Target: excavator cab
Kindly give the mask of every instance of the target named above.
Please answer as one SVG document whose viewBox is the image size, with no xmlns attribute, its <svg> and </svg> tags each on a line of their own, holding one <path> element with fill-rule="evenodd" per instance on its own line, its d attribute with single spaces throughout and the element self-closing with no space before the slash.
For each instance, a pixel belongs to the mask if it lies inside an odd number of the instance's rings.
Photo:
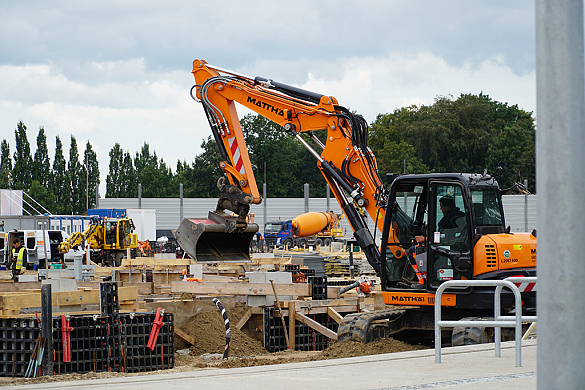
<svg viewBox="0 0 585 390">
<path fill-rule="evenodd" d="M 387 222 L 387 230 L 382 237 L 388 237 L 382 248 L 382 257 L 385 261 L 383 284 L 387 289 L 404 288 L 434 290 L 444 281 L 456 279 L 470 279 L 474 278 L 474 244 L 481 235 L 505 233 L 501 196 L 495 179 L 488 176 L 465 174 L 433 174 L 431 175 L 405 175 L 399 176 L 389 175 L 390 184 L 389 209 L 386 214 Z"/>
</svg>

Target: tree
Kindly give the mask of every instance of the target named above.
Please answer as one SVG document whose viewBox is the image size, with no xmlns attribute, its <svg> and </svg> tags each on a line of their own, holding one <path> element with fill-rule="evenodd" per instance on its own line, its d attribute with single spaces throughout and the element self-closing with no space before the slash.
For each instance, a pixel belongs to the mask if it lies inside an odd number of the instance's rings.
<svg viewBox="0 0 585 390">
<path fill-rule="evenodd" d="M 121 176 L 122 180 L 121 187 L 120 197 L 138 197 L 137 178 L 137 173 L 132 160 L 130 153 L 126 151 L 123 156 L 121 167 Z"/>
<path fill-rule="evenodd" d="M 223 171 L 219 168 L 219 164 L 222 159 L 216 144 L 210 135 L 201 145 L 203 152 L 195 157 L 193 162 L 190 167 L 184 162 L 181 169 L 177 173 L 179 177 L 174 179 L 178 189 L 178 184 L 182 182 L 184 185 L 184 197 L 218 198 L 219 193 L 216 184 L 218 178 L 223 175 Z"/>
<path fill-rule="evenodd" d="M 252 165 L 255 170 L 258 187 L 262 188 L 264 177 L 263 173 L 266 173 L 266 178 L 268 195 L 272 197 L 304 197 L 304 184 L 309 183 L 312 197 L 324 197 L 326 192 L 326 183 L 318 168 L 316 159 L 280 126 L 264 117 L 257 115 L 248 114 L 241 119 L 241 124 Z M 316 146 L 310 141 L 311 146 Z M 266 165 L 266 172 L 263 171 Z"/>
<path fill-rule="evenodd" d="M 385 173 L 430 173 L 429 168 L 417 157 L 415 148 L 404 140 L 399 132 L 393 125 L 394 116 L 390 115 L 378 115 L 374 123 L 372 123 L 369 134 L 369 146 L 375 153 L 379 170 L 382 175 Z M 413 109 L 414 107 L 402 108 L 401 111 Z"/>
<path fill-rule="evenodd" d="M 531 113 L 519 109 L 517 105 L 510 105 L 492 100 L 489 96 L 481 93 L 479 95 L 463 94 L 454 100 L 450 97 L 438 97 L 432 106 L 412 106 L 396 110 L 390 114 L 379 115 L 371 128 L 372 149 L 381 162 L 380 168 L 401 173 L 400 165 L 405 161 L 410 162 L 414 169 L 413 173 L 422 173 L 426 171 L 443 172 L 482 172 L 486 167 L 491 174 L 495 172 L 499 161 L 505 161 L 509 170 L 498 172 L 500 186 L 505 187 L 513 185 L 512 177 L 520 181 L 525 178 L 533 178 L 535 170 L 534 149 L 534 124 Z M 501 153 L 501 149 L 506 146 L 516 149 L 514 153 Z"/>
<path fill-rule="evenodd" d="M 511 187 L 515 182 L 519 182 L 523 184 L 523 180 L 528 180 L 529 188 L 531 192 L 535 191 L 536 186 L 535 179 L 535 131 L 533 126 L 523 127 L 522 124 L 516 123 L 511 126 L 505 127 L 489 147 L 486 159 L 486 166 L 497 166 L 501 162 L 506 162 L 505 167 L 496 173 L 497 178 L 500 184 L 505 187 Z"/>
<path fill-rule="evenodd" d="M 19 121 L 15 130 L 16 150 L 13 157 L 14 159 L 14 166 L 12 172 L 13 187 L 16 189 L 21 189 L 28 191 L 32 183 L 32 173 L 31 175 L 32 160 L 29 143 L 26 132 L 27 129 L 23 122 Z"/>
<path fill-rule="evenodd" d="M 35 204 L 33 205 L 37 211 L 44 214 L 45 209 L 54 214 L 58 208 L 55 199 L 55 197 L 47 187 L 40 184 L 37 180 L 33 180 L 31 186 L 30 190 L 28 192 L 31 198 L 32 198 L 42 205 L 44 209 L 39 206 Z M 35 214 L 38 212 L 29 208 L 25 206 L 31 214 Z"/>
<path fill-rule="evenodd" d="M 51 192 L 54 196 L 56 205 L 55 212 L 57 214 L 63 214 L 68 213 L 70 202 L 70 196 L 71 192 L 70 183 L 66 169 L 66 163 L 63 154 L 63 150 L 62 143 L 58 135 L 56 137 L 55 157 L 53 161 L 52 178 L 52 183 Z"/>
<path fill-rule="evenodd" d="M 161 158 L 159 161 L 155 151 L 151 155 L 149 145 L 145 142 L 139 153 L 137 152 L 134 160 L 134 164 L 136 171 L 137 183 L 142 184 L 142 197 L 164 197 L 171 196 L 178 193 L 178 188 L 175 192 L 173 187 L 169 185 L 172 179 L 172 173 Z"/>
<path fill-rule="evenodd" d="M 10 154 L 10 147 L 6 139 L 3 139 L 0 148 L 0 188 L 5 189 L 11 189 L 11 182 L 12 162 Z"/>
<path fill-rule="evenodd" d="M 51 173 L 50 159 L 49 161 L 48 151 L 45 134 L 44 127 L 40 126 L 37 138 L 37 146 L 36 151 L 34 157 L 32 177 L 33 181 L 37 181 L 38 184 L 48 189 L 51 179 L 50 175 Z"/>
<path fill-rule="evenodd" d="M 117 198 L 121 197 L 122 192 L 125 192 L 125 188 L 123 188 L 122 166 L 123 160 L 123 152 L 121 148 L 119 143 L 116 143 L 109 153 L 110 160 L 109 163 L 109 173 L 106 178 L 106 197 L 113 198 Z"/>
<path fill-rule="evenodd" d="M 69 152 L 69 159 L 67 169 L 71 191 L 70 195 L 69 212 L 76 215 L 85 214 L 86 206 L 86 184 L 84 178 L 83 166 L 79 163 L 79 156 L 77 144 L 75 137 L 71 135 L 71 142 Z"/>
<path fill-rule="evenodd" d="M 95 191 L 100 182 L 100 177 L 99 166 L 96 153 L 93 149 L 91 143 L 87 140 L 86 147 L 84 153 L 84 176 L 81 180 L 86 180 L 88 191 L 88 209 L 94 208 L 96 201 Z"/>
</svg>

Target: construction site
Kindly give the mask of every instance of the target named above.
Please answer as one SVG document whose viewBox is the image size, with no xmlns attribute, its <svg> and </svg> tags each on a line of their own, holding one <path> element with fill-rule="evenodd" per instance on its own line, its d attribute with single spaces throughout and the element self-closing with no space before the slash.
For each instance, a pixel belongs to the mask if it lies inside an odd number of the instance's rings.
<svg viewBox="0 0 585 390">
<path fill-rule="evenodd" d="M 55 216 L 32 222 L 43 229 L 6 226 L 1 236 L 4 246 L 4 266 L 0 300 L 0 373 L 5 383 L 90 378 L 160 371 L 243 367 L 346 358 L 368 355 L 434 349 L 439 363 L 442 348 L 493 343 L 498 357 L 501 342 L 516 342 L 516 367 L 521 367 L 521 339 L 535 337 L 536 311 L 536 231 L 512 231 L 505 218 L 502 196 L 511 191 L 529 194 L 522 182 L 503 190 L 491 173 L 379 174 L 375 157 L 367 145 L 367 125 L 363 118 L 340 106 L 334 98 L 258 77 L 252 78 L 215 67 L 202 60 L 193 61 L 194 82 L 191 97 L 203 105 L 222 159 L 223 176 L 216 181 L 219 195 L 215 208 L 202 215 L 187 216 L 161 242 L 143 238 L 149 218 L 145 210 L 89 210 L 80 228 L 63 229 L 63 219 L 55 231 Z M 262 202 L 235 107 L 236 102 L 279 124 L 312 154 L 341 211 L 306 212 L 287 219 L 263 220 L 263 233 L 250 208 Z M 325 144 L 312 131 L 327 130 Z"/>
</svg>

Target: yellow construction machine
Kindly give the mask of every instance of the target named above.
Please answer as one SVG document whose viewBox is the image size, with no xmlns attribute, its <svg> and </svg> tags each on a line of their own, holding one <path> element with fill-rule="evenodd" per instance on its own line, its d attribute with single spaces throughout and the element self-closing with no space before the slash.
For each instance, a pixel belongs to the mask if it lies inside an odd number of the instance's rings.
<svg viewBox="0 0 585 390">
<path fill-rule="evenodd" d="M 89 226 L 82 232 L 75 232 L 59 245 L 59 253 L 66 253 L 73 248 L 79 247 L 82 249 L 90 249 L 90 259 L 95 263 L 104 266 L 112 266 L 119 267 L 128 249 L 134 249 L 138 248 L 137 234 L 133 233 L 135 227 L 131 218 L 107 218 L 91 217 Z M 86 248 L 86 244 L 89 244 L 89 248 Z"/>
</svg>

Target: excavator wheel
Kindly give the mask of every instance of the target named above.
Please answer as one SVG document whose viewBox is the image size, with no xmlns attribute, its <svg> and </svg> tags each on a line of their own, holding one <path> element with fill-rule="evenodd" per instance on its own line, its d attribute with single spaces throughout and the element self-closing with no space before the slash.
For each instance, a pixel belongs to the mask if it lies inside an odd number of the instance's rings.
<svg viewBox="0 0 585 390">
<path fill-rule="evenodd" d="M 373 326 L 374 321 L 383 320 L 393 321 L 404 315 L 405 310 L 393 309 L 363 313 L 350 314 L 344 317 L 338 328 L 338 342 L 350 340 L 366 343 L 373 340 L 387 337 L 387 333 L 388 328 L 387 324 L 380 326 Z"/>
<path fill-rule="evenodd" d="M 119 253 L 115 253 L 113 257 L 114 257 L 114 266 L 116 267 L 120 267 L 122 263 L 122 259 L 124 258 L 124 253 L 122 252 L 117 252 Z"/>
<path fill-rule="evenodd" d="M 486 327 L 476 326 L 470 327 L 457 327 L 453 328 L 451 343 L 453 347 L 454 346 L 470 345 L 481 344 L 490 342 L 490 337 L 486 331 Z M 463 318 L 462 320 L 472 321 L 473 320 L 492 320 L 488 318 L 468 317 L 470 318 Z"/>
</svg>

